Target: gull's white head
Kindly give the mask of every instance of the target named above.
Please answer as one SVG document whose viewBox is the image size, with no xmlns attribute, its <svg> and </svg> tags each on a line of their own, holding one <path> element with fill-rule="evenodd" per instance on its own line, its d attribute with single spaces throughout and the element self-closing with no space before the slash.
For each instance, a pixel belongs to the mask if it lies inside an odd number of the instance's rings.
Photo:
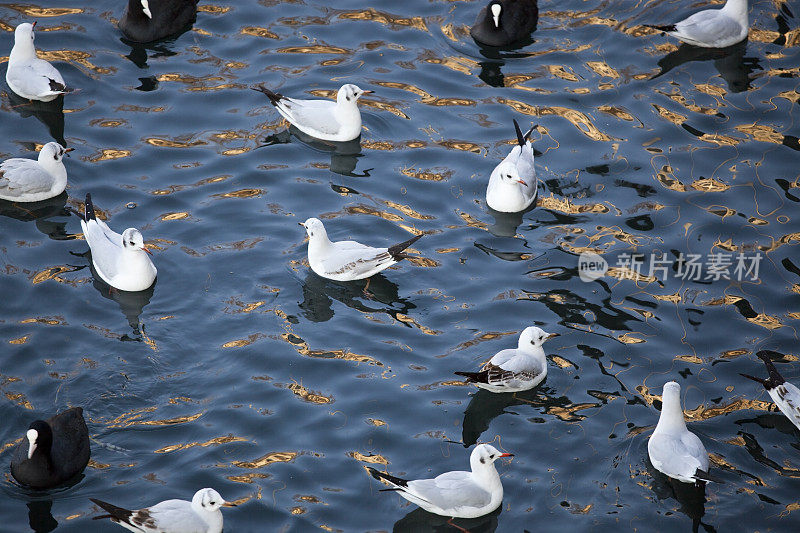
<svg viewBox="0 0 800 533">
<path fill-rule="evenodd" d="M 152 255 L 152 253 L 145 244 L 141 232 L 135 228 L 127 228 L 122 234 L 122 244 L 124 249 L 134 251 L 144 251 Z"/>
<path fill-rule="evenodd" d="M 510 161 L 504 160 L 496 167 L 496 170 L 499 174 L 501 181 L 509 185 L 517 184 L 525 190 L 529 188 L 529 186 L 525 181 L 521 179 L 519 172 L 516 165 Z"/>
<path fill-rule="evenodd" d="M 319 219 L 313 217 L 308 219 L 303 223 L 298 223 L 305 228 L 310 240 L 316 240 L 323 236 L 327 240 L 327 234 L 323 224 Z"/>
<path fill-rule="evenodd" d="M 679 384 L 675 381 L 671 381 L 664 384 L 662 394 L 662 404 L 675 404 L 680 405 L 680 394 L 681 388 Z"/>
<path fill-rule="evenodd" d="M 34 41 L 35 37 L 34 31 L 35 21 L 33 24 L 29 23 L 22 23 L 17 26 L 15 30 L 15 43 L 14 48 L 16 48 L 19 54 L 19 50 L 26 50 L 35 55 Z"/>
<path fill-rule="evenodd" d="M 500 23 L 500 15 L 502 10 L 502 6 L 499 2 L 495 2 L 490 5 L 490 8 L 492 15 L 495 27 L 499 29 Z"/>
<path fill-rule="evenodd" d="M 353 84 L 344 84 L 339 90 L 337 94 L 337 103 L 350 103 L 355 104 L 362 94 L 368 94 L 374 91 L 364 90 Z"/>
<path fill-rule="evenodd" d="M 28 459 L 31 459 L 36 449 L 38 444 L 37 439 L 38 441 L 38 431 L 32 428 L 27 431 L 26 436 L 29 442 Z"/>
<path fill-rule="evenodd" d="M 66 149 L 56 142 L 49 142 L 43 146 L 39 154 L 38 159 L 39 163 L 46 164 L 61 163 L 65 154 L 74 150 L 74 148 L 70 148 Z"/>
<path fill-rule="evenodd" d="M 141 4 L 143 13 L 150 19 L 152 19 L 152 14 L 150 10 L 148 0 L 141 0 Z"/>
<path fill-rule="evenodd" d="M 192 506 L 200 509 L 206 512 L 217 512 L 222 506 L 231 507 L 236 505 L 232 504 L 224 500 L 217 491 L 211 488 L 203 488 L 196 492 L 192 499 Z"/>
<path fill-rule="evenodd" d="M 498 459 L 502 457 L 512 457 L 514 454 L 501 452 L 489 444 L 478 444 L 473 450 L 470 456 L 470 463 L 473 470 L 481 469 L 481 468 L 492 464 Z"/>
<path fill-rule="evenodd" d="M 518 346 L 520 350 L 525 349 L 529 349 L 530 344 L 539 349 L 548 339 L 549 339 L 560 335 L 556 333 L 551 334 L 546 332 L 540 328 L 535 326 L 531 326 L 526 328 L 520 335 Z"/>
<path fill-rule="evenodd" d="M 681 386 L 675 381 L 671 381 L 664 384 L 662 394 L 662 405 L 658 423 L 656 429 L 658 431 L 675 431 L 680 432 L 686 429 L 685 421 L 680 399 Z"/>
</svg>

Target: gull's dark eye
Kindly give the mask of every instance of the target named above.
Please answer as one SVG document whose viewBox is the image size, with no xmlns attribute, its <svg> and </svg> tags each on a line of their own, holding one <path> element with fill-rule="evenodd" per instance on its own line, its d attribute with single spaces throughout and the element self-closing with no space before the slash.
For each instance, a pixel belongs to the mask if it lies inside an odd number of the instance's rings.
<svg viewBox="0 0 800 533">
<path fill-rule="evenodd" d="M 494 454 L 493 454 L 489 456 L 491 460 L 492 459 L 494 458 Z"/>
<path fill-rule="evenodd" d="M 210 502 L 210 505 L 213 505 L 211 506 L 215 505 L 215 502 L 211 501 L 213 502 Z"/>
<path fill-rule="evenodd" d="M 129 244 L 132 246 L 134 246 L 134 241 L 129 241 Z"/>
</svg>

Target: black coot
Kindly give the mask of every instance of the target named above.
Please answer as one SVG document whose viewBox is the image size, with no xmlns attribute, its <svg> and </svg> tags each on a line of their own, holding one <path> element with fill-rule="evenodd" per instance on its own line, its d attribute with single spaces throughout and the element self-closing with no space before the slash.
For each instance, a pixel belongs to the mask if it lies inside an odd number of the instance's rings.
<svg viewBox="0 0 800 533">
<path fill-rule="evenodd" d="M 54 416 L 46 421 L 38 420 L 31 423 L 25 437 L 15 449 L 11 463 L 11 473 L 19 483 L 35 489 L 46 489 L 60 485 L 82 472 L 88 463 L 90 455 L 90 446 L 87 426 L 84 420 L 82 408 L 74 407 Z"/>
<path fill-rule="evenodd" d="M 155 41 L 182 32 L 193 24 L 196 19 L 197 5 L 197 0 L 129 0 L 128 5 L 119 23 L 119 27 L 127 39 L 134 42 L 145 43 Z"/>
<path fill-rule="evenodd" d="M 470 30 L 470 35 L 480 44 L 495 47 L 504 47 L 512 44 L 529 40 L 531 32 L 535 30 L 538 22 L 538 11 L 537 0 L 493 0 L 480 11 L 475 23 Z"/>
</svg>

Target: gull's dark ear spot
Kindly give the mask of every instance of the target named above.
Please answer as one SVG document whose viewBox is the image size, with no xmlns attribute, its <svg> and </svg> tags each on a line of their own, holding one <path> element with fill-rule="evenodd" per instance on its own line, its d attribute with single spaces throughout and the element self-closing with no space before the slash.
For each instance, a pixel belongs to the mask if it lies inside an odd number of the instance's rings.
<svg viewBox="0 0 800 533">
<path fill-rule="evenodd" d="M 349 96 L 346 96 L 346 100 L 349 101 L 351 100 Z"/>
<path fill-rule="evenodd" d="M 481 457 L 480 460 L 481 464 L 485 464 L 485 458 Z"/>
</svg>

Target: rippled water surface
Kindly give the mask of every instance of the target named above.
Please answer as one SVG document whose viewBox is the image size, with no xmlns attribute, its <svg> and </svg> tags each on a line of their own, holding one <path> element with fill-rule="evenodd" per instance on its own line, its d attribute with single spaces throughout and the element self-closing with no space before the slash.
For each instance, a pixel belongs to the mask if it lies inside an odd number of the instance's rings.
<svg viewBox="0 0 800 533">
<path fill-rule="evenodd" d="M 517 457 L 498 466 L 506 492 L 500 512 L 461 524 L 473 531 L 585 531 L 594 526 L 626 530 L 789 531 L 800 525 L 800 433 L 774 407 L 764 389 L 737 374 L 767 375 L 755 352 L 771 348 L 786 379 L 800 382 L 797 327 L 800 323 L 799 4 L 777 0 L 752 2 L 750 40 L 723 53 L 688 50 L 641 24 L 670 22 L 709 2 L 542 1 L 535 40 L 517 52 L 480 51 L 467 33 L 481 2 L 460 1 L 358 2 L 202 0 L 195 28 L 173 40 L 142 48 L 122 43 L 116 26 L 124 1 L 56 1 L 48 5 L 0 4 L 0 54 L 8 55 L 16 24 L 37 19 L 37 46 L 80 91 L 65 97 L 63 125 L 46 109 L 25 107 L 2 86 L 0 157 L 35 157 L 35 147 L 61 135 L 75 150 L 66 162 L 70 183 L 65 195 L 32 213 L 3 202 L 0 213 L 0 343 L 2 530 L 71 532 L 119 530 L 114 524 L 93 522 L 91 496 L 135 508 L 211 486 L 241 506 L 225 510 L 226 531 L 446 531 L 444 520 L 420 511 L 369 478 L 365 465 L 414 478 L 466 467 L 472 442 L 492 442 Z M 78 485 L 33 496 L 13 484 L 7 469 L 11 449 L 30 421 L 70 406 L 84 407 L 92 437 L 92 462 Z M 139 227 L 154 249 L 159 275 L 154 290 L 140 294 L 114 294 L 93 278 L 77 218 L 65 215 L 63 205 L 79 208 L 87 191 L 114 228 Z M 722 483 L 708 486 L 705 502 L 672 486 L 648 464 L 646 442 L 659 416 L 661 385 L 672 378 L 681 384 L 689 425 L 703 440 Z M 292 135 L 263 95 L 248 88 L 259 82 L 288 95 L 329 97 L 346 81 L 376 92 L 361 101 L 365 129 L 359 142 L 334 147 Z M 330 283 L 309 272 L 301 220 L 322 217 L 332 237 L 388 246 L 423 231 L 412 258 L 365 283 Z M 532 323 L 562 335 L 547 343 L 549 375 L 539 388 L 516 396 L 484 394 L 459 382 L 452 371 L 475 369 L 494 352 L 515 345 L 518 332 Z M 541 188 L 536 208 L 516 217 L 489 212 L 484 197 L 488 176 L 514 140 L 512 117 L 533 130 Z M 757 279 L 681 279 L 680 254 L 762 255 Z M 589 283 L 578 278 L 578 254 L 599 252 L 612 267 L 604 277 Z M 637 252 L 647 260 L 634 280 L 622 260 Z M 650 258 L 665 253 L 667 268 L 649 275 Z"/>
</svg>

